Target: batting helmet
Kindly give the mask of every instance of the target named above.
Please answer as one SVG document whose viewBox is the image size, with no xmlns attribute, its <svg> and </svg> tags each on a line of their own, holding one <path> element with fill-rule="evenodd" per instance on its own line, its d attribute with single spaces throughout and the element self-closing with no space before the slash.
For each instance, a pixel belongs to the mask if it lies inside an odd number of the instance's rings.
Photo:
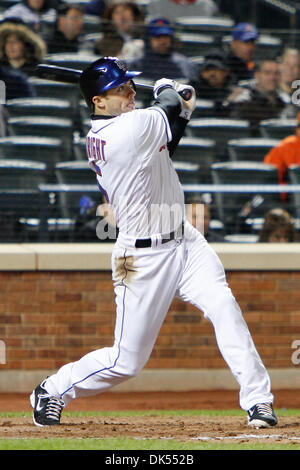
<svg viewBox="0 0 300 470">
<path fill-rule="evenodd" d="M 79 80 L 79 84 L 80 90 L 88 106 L 92 108 L 92 98 L 109 90 L 125 84 L 128 80 L 132 80 L 136 76 L 141 74 L 143 72 L 132 71 L 128 71 L 124 63 L 116 57 L 103 57 L 90 64 L 82 73 Z"/>
</svg>

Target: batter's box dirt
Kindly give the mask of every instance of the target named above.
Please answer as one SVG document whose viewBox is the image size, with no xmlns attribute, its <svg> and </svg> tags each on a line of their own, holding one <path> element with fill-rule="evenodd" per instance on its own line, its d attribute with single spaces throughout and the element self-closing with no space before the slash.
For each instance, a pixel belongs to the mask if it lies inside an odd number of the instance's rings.
<svg viewBox="0 0 300 470">
<path fill-rule="evenodd" d="M 33 425 L 30 417 L 0 418 L 0 438 L 81 438 L 119 438 L 172 439 L 182 441 L 220 441 L 220 440 L 245 442 L 252 441 L 258 442 L 293 443 L 300 445 L 299 421 L 294 417 L 288 417 L 280 418 L 279 424 L 275 428 L 261 429 L 253 429 L 248 426 L 246 417 L 211 417 L 207 416 L 189 417 L 184 416 L 174 417 L 141 416 L 115 417 L 90 417 L 89 418 L 62 416 L 61 425 L 44 428 L 39 428 Z"/>
</svg>

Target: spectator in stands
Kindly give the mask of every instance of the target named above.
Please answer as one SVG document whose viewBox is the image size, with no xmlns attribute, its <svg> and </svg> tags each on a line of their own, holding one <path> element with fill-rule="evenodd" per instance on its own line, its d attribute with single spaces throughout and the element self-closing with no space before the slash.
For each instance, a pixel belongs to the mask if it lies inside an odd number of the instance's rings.
<svg viewBox="0 0 300 470">
<path fill-rule="evenodd" d="M 224 54 L 221 50 L 211 50 L 205 57 L 202 66 L 201 66 L 199 75 L 196 80 L 192 80 L 189 84 L 195 88 L 197 99 L 205 99 L 214 101 L 215 105 L 215 109 L 214 114 L 217 116 L 226 116 L 230 111 L 228 105 L 237 87 L 236 86 L 237 82 L 235 78 L 231 73 Z"/>
<path fill-rule="evenodd" d="M 123 44 L 120 56 L 130 61 L 140 58 L 144 51 L 143 31 L 144 27 L 144 15 L 141 7 L 134 2 L 118 0 L 111 2 L 104 12 L 102 20 L 102 28 L 104 35 L 103 39 L 107 42 L 105 37 L 110 37 L 116 40 L 117 36 L 120 36 L 123 40 Z"/>
<path fill-rule="evenodd" d="M 77 53 L 83 45 L 82 35 L 84 23 L 84 7 L 79 4 L 73 4 L 62 4 L 57 7 L 57 19 L 55 28 L 50 37 L 47 37 L 47 41 L 48 53 L 52 54 L 57 53 Z"/>
<path fill-rule="evenodd" d="M 256 49 L 256 42 L 259 36 L 259 34 L 255 26 L 248 23 L 238 23 L 234 28 L 232 32 L 232 37 L 227 50 L 227 61 L 231 71 L 236 77 L 237 81 L 253 79 L 254 74 L 254 57 Z"/>
<path fill-rule="evenodd" d="M 255 83 L 247 88 L 241 88 L 241 92 L 232 100 L 231 109 L 231 117 L 250 121 L 250 128 L 252 136 L 259 136 L 259 122 L 266 119 L 279 118 L 284 111 L 286 107 L 291 101 L 290 97 L 285 93 L 279 89 L 279 66 L 276 60 L 270 59 L 264 59 L 257 64 L 255 74 Z"/>
<path fill-rule="evenodd" d="M 190 16 L 191 17 L 195 16 L 210 17 L 217 16 L 219 12 L 218 6 L 215 1 L 211 0 L 151 0 L 146 6 L 148 15 L 152 17 L 158 16 L 160 15 L 169 18 L 172 22 L 179 18 Z"/>
<path fill-rule="evenodd" d="M 144 19 L 144 15 L 142 9 L 135 2 L 131 1 L 113 0 L 108 6 L 104 12 L 103 17 L 103 27 L 107 28 L 109 31 L 113 30 L 118 32 L 123 37 L 125 41 L 142 37 L 143 33 Z"/>
<path fill-rule="evenodd" d="M 190 200 L 186 206 L 186 215 L 187 219 L 206 239 L 209 243 L 213 242 L 217 242 L 222 243 L 225 241 L 223 236 L 215 231 L 212 230 L 210 226 L 211 219 L 210 208 L 209 204 L 205 202 L 203 197 L 199 196 L 196 196 Z"/>
<path fill-rule="evenodd" d="M 22 73 L 16 70 L 14 70 L 9 67 L 5 67 L 0 65 L 0 81 L 5 83 L 5 90 L 6 98 L 5 96 L 6 101 L 17 98 L 22 98 L 33 97 L 37 95 L 33 87 L 28 80 L 28 77 Z"/>
<path fill-rule="evenodd" d="M 3 20 L 11 20 L 13 19 L 19 22 L 20 21 L 33 27 L 36 32 L 40 32 L 41 28 L 41 21 L 47 16 L 46 18 L 55 20 L 56 14 L 56 10 L 52 7 L 51 0 L 22 0 L 6 10 L 3 14 Z"/>
<path fill-rule="evenodd" d="M 123 49 L 125 44 L 123 38 L 116 32 L 112 31 L 105 34 L 96 42 L 92 51 L 91 52 L 96 55 L 103 56 L 109 56 L 118 57 L 123 60 L 129 59 L 133 56 L 124 56 Z"/>
<path fill-rule="evenodd" d="M 146 31 L 145 48 L 143 56 L 139 59 L 131 62 L 130 67 L 143 72 L 143 76 L 151 80 L 156 80 L 162 77 L 172 79 L 177 79 L 184 78 L 190 81 L 195 79 L 196 75 L 196 70 L 194 65 L 190 62 L 186 56 L 175 51 L 175 39 L 174 30 L 169 20 L 165 18 L 157 18 L 150 21 Z"/>
<path fill-rule="evenodd" d="M 29 76 L 34 74 L 36 65 L 41 62 L 46 53 L 46 44 L 40 36 L 29 29 L 26 25 L 6 22 L 0 26 L 0 65 L 15 69 Z"/>
<path fill-rule="evenodd" d="M 284 51 L 280 59 L 280 63 L 279 67 L 280 77 L 279 87 L 285 92 L 290 95 L 293 93 L 294 89 L 292 86 L 293 82 L 300 79 L 300 52 L 296 49 L 288 48 L 284 50 Z"/>
<path fill-rule="evenodd" d="M 294 135 L 289 136 L 285 138 L 276 146 L 272 148 L 264 158 L 264 163 L 271 164 L 277 166 L 278 170 L 279 180 L 280 183 L 286 183 L 287 181 L 286 175 L 287 169 L 290 165 L 295 164 L 300 164 L 300 113 L 298 113 L 296 126 Z"/>
<path fill-rule="evenodd" d="M 114 56 L 119 58 L 125 62 L 130 62 L 137 59 L 141 56 L 143 48 L 137 48 L 134 41 L 125 42 L 121 35 L 114 31 L 112 31 L 103 35 L 94 45 L 94 46 L 90 52 L 95 55 L 102 56 Z"/>
<path fill-rule="evenodd" d="M 279 66 L 280 78 L 279 87 L 283 92 L 288 94 L 291 98 L 291 102 L 282 115 L 283 118 L 296 118 L 299 111 L 299 102 L 297 102 L 297 94 L 296 89 L 299 88 L 300 78 L 300 54 L 298 50 L 291 48 L 286 48 L 279 60 Z"/>
<path fill-rule="evenodd" d="M 269 243 L 281 243 L 298 242 L 299 238 L 298 233 L 294 225 L 290 214 L 286 211 L 280 208 L 275 208 L 267 212 L 264 219 L 264 223 L 262 228 L 259 234 L 258 242 Z"/>
</svg>

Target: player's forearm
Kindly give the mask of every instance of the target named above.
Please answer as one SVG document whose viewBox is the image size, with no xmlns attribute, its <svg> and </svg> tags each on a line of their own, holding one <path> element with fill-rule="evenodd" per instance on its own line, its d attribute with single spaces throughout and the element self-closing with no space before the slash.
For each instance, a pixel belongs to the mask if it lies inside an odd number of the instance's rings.
<svg viewBox="0 0 300 470">
<path fill-rule="evenodd" d="M 171 126 L 172 139 L 168 144 L 168 148 L 171 158 L 174 153 L 181 138 L 184 134 L 185 129 L 188 122 L 189 121 L 181 117 L 177 117 Z"/>
<path fill-rule="evenodd" d="M 181 99 L 177 92 L 171 88 L 163 88 L 159 93 L 154 105 L 159 107 L 164 110 L 167 116 L 170 126 L 171 127 L 178 117 L 182 110 Z"/>
</svg>

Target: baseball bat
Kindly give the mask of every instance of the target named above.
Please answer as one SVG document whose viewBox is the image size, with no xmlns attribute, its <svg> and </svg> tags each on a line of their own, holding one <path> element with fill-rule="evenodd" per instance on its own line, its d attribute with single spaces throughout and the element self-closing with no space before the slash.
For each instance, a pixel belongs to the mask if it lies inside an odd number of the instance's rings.
<svg viewBox="0 0 300 470">
<path fill-rule="evenodd" d="M 79 79 L 82 72 L 81 70 L 71 68 L 48 64 L 40 64 L 36 66 L 35 75 L 40 78 L 67 83 L 77 84 Z M 190 89 L 184 89 L 179 93 L 182 98 L 187 101 L 191 99 L 192 93 Z M 148 84 L 134 82 L 137 87 L 143 88 L 147 88 L 153 90 L 153 86 Z"/>
</svg>

